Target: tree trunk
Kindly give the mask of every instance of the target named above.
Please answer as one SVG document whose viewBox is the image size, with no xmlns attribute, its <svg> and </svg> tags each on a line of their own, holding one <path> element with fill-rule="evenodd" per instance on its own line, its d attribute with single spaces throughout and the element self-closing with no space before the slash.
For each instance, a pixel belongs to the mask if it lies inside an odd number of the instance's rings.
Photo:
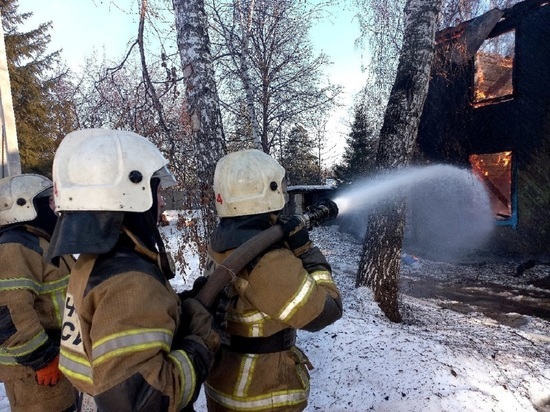
<svg viewBox="0 0 550 412">
<path fill-rule="evenodd" d="M 433 58 L 436 20 L 441 7 L 441 0 L 407 0 L 405 7 L 405 20 L 404 39 L 395 82 L 392 88 L 381 131 L 376 163 L 378 169 L 392 169 L 406 166 L 411 159 L 421 114 L 428 88 L 431 63 Z M 370 214 L 360 263 L 356 280 L 356 286 L 367 286 L 373 289 L 375 299 L 390 321 L 401 322 L 401 317 L 398 306 L 400 259 L 404 228 L 404 198 L 397 192 L 395 197 Z"/>
<path fill-rule="evenodd" d="M 210 52 L 210 42 L 207 29 L 207 21 L 203 0 L 173 0 L 178 45 L 186 87 L 185 92 L 186 105 L 187 109 L 185 115 L 189 117 L 192 135 L 192 143 L 196 164 L 196 176 L 193 193 L 188 193 L 200 207 L 202 215 L 196 226 L 196 240 L 201 258 L 201 264 L 204 268 L 204 253 L 209 236 L 216 224 L 214 196 L 212 185 L 216 162 L 225 154 L 225 144 L 220 113 L 219 102 Z"/>
<path fill-rule="evenodd" d="M 239 53 L 234 53 L 239 56 L 240 75 L 245 93 L 247 110 L 250 121 L 250 125 L 252 133 L 252 137 L 258 150 L 263 150 L 254 103 L 255 99 L 252 81 L 250 76 L 249 59 L 249 48 L 251 25 L 252 17 L 255 11 L 255 2 L 253 0 L 248 3 L 248 9 L 246 9 L 247 3 L 241 1 L 237 8 L 237 14 L 239 17 L 239 23 L 241 34 L 241 49 Z"/>
</svg>

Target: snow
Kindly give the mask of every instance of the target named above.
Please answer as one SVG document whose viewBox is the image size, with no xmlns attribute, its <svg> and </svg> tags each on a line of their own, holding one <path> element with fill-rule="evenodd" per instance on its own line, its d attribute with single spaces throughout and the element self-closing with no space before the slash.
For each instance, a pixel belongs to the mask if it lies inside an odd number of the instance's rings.
<svg viewBox="0 0 550 412">
<path fill-rule="evenodd" d="M 550 411 L 550 322 L 528 315 L 511 312 L 505 315 L 518 321 L 509 326 L 475 310 L 474 306 L 438 297 L 418 298 L 406 292 L 426 279 L 456 282 L 468 280 L 483 284 L 488 282 L 505 285 L 517 284 L 536 293 L 535 287 L 527 285 L 528 278 L 514 278 L 509 275 L 513 267 L 510 263 L 480 265 L 454 264 L 424 260 L 404 255 L 401 277 L 405 284 L 399 303 L 405 322 L 397 324 L 388 321 L 373 300 L 369 288 L 354 288 L 356 270 L 361 250 L 361 243 L 350 236 L 339 233 L 337 225 L 315 228 L 310 236 L 326 255 L 333 268 L 334 277 L 344 296 L 344 316 L 334 324 L 316 333 L 298 332 L 298 345 L 305 351 L 315 368 L 311 372 L 311 392 L 307 411 L 439 412 L 443 411 L 508 412 Z M 172 283 L 178 291 L 187 288 L 198 274 L 196 257 L 189 256 L 186 280 L 178 274 Z M 171 225 L 163 228 L 169 248 L 177 244 L 178 232 L 174 227 L 176 212 L 166 212 Z M 548 274 L 550 268 L 535 268 L 529 270 L 531 278 Z M 10 410 L 2 386 L 0 392 L 0 411 Z M 207 411 L 202 393 L 195 405 L 197 411 Z M 465 306 L 471 309 L 459 311 L 448 309 Z"/>
</svg>

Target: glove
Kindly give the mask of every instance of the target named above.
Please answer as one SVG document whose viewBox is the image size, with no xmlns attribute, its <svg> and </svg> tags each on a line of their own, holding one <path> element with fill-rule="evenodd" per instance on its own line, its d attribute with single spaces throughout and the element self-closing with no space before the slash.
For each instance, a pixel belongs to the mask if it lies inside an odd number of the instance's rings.
<svg viewBox="0 0 550 412">
<path fill-rule="evenodd" d="M 297 257 L 306 251 L 311 247 L 308 230 L 303 221 L 297 216 L 293 216 L 289 217 L 285 216 L 279 216 L 276 223 L 282 226 L 283 232 L 283 240 L 286 241 L 289 247 Z"/>
<path fill-rule="evenodd" d="M 191 335 L 199 337 L 211 353 L 214 354 L 218 351 L 220 344 L 220 339 L 216 332 L 213 330 L 212 326 L 213 316 L 198 300 L 191 298 L 182 301 L 181 309 L 181 324 L 177 334 L 183 334 L 183 336 Z"/>
<path fill-rule="evenodd" d="M 172 349 L 177 349 L 184 350 L 190 358 L 195 370 L 197 381 L 195 393 L 192 396 L 191 405 L 195 402 L 198 397 L 200 391 L 201 385 L 206 379 L 210 370 L 214 363 L 215 355 L 220 346 L 220 339 L 216 332 L 212 329 L 212 316 L 202 304 L 197 300 L 192 297 L 183 301 L 181 307 L 181 323 L 178 329 L 172 345 Z"/>
<path fill-rule="evenodd" d="M 36 380 L 39 385 L 49 386 L 53 386 L 57 384 L 61 376 L 61 372 L 60 372 L 58 367 L 59 361 L 59 355 L 57 355 L 50 363 L 41 369 L 36 371 Z"/>
<path fill-rule="evenodd" d="M 195 297 L 202 287 L 206 284 L 207 280 L 208 279 L 204 276 L 199 276 L 194 282 L 191 290 L 185 290 L 177 294 L 182 302 L 187 299 Z"/>
</svg>

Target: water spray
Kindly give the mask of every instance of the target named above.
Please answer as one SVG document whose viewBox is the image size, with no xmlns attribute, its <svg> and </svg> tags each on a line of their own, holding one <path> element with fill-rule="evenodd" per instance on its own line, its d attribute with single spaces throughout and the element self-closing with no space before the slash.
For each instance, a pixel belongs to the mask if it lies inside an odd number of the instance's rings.
<svg viewBox="0 0 550 412">
<path fill-rule="evenodd" d="M 338 205 L 340 214 L 340 230 L 362 239 L 366 234 L 369 213 L 383 207 L 388 201 L 401 198 L 406 199 L 407 211 L 407 223 L 405 236 L 407 245 L 436 258 L 453 259 L 475 252 L 486 245 L 495 226 L 489 193 L 482 180 L 468 169 L 444 164 L 410 167 L 387 171 L 357 182 L 338 192 L 334 200 Z"/>
</svg>

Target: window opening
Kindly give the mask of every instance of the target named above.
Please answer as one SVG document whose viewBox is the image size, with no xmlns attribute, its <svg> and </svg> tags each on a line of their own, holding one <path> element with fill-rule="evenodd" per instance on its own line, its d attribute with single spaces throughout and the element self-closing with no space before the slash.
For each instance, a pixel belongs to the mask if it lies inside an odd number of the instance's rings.
<svg viewBox="0 0 550 412">
<path fill-rule="evenodd" d="M 485 40 L 477 52 L 475 56 L 474 95 L 474 106 L 481 106 L 492 103 L 498 102 L 512 98 L 513 92 L 513 74 L 515 42 L 515 31 L 513 30 L 495 37 Z"/>
<path fill-rule="evenodd" d="M 513 183 L 514 170 L 513 172 L 512 151 L 505 151 L 503 152 L 484 154 L 473 154 L 468 157 L 474 174 L 478 176 L 485 184 L 490 200 L 493 213 L 498 224 L 507 225 L 516 225 L 517 221 L 515 186 Z"/>
</svg>

